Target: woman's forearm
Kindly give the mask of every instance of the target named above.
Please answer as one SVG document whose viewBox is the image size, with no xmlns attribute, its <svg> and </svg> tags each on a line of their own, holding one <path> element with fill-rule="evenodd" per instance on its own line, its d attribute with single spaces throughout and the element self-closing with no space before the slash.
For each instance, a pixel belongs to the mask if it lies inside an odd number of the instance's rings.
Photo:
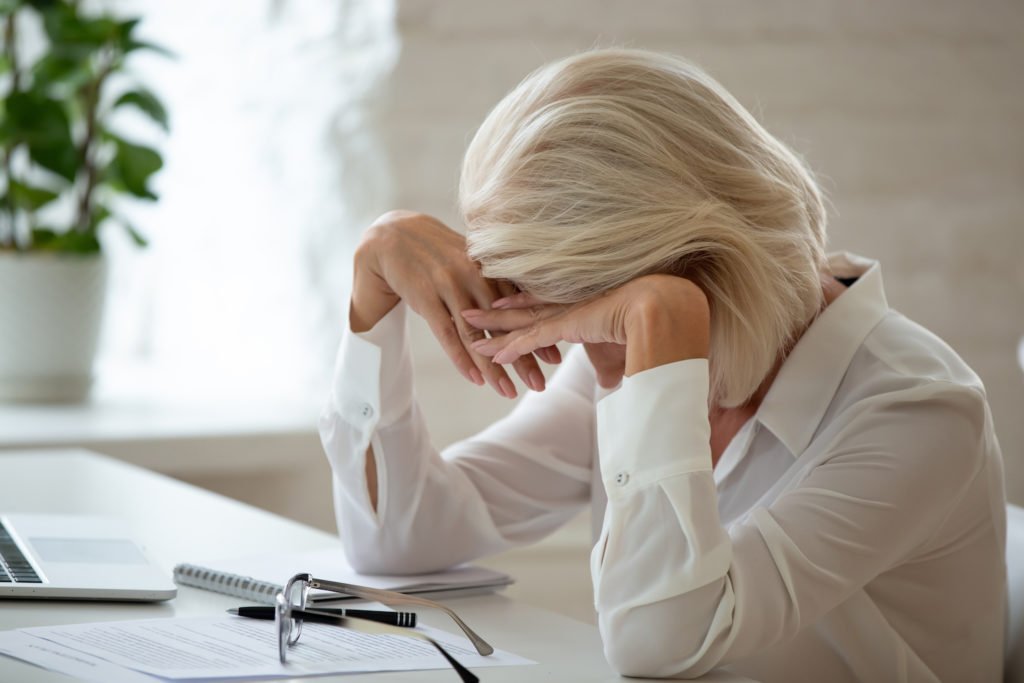
<svg viewBox="0 0 1024 683">
<path fill-rule="evenodd" d="M 599 552 L 592 559 L 595 601 L 606 656 L 615 669 L 626 675 L 652 677 L 701 674 L 718 662 L 722 649 L 718 635 L 730 625 L 732 590 L 725 582 L 731 559 L 730 539 L 718 518 L 710 449 L 710 425 L 707 412 L 709 377 L 707 360 L 685 359 L 641 372 L 625 379 L 620 389 L 603 399 L 597 407 L 597 429 L 602 477 L 609 500 Z M 656 361 L 664 353 L 656 347 L 649 357 Z"/>
<path fill-rule="evenodd" d="M 366 460 L 365 471 L 367 488 L 370 504 L 374 512 L 377 512 L 378 492 L 377 470 L 375 457 L 372 446 L 367 449 L 365 458 Z"/>
<path fill-rule="evenodd" d="M 626 355 L 625 376 L 629 377 L 649 369 L 688 359 L 708 357 L 710 316 L 707 300 L 695 285 L 675 277 L 670 290 L 659 287 L 662 282 L 658 281 L 630 310 L 626 324 Z"/>
<path fill-rule="evenodd" d="M 352 333 L 363 333 L 371 329 L 400 302 L 399 297 L 389 292 L 383 280 L 377 273 L 373 266 L 375 262 L 373 240 L 368 238 L 358 247 L 354 260 L 354 273 L 352 294 L 349 307 L 349 325 Z M 367 489 L 371 506 L 375 513 L 377 509 L 378 491 L 376 460 L 372 446 L 367 448 L 365 459 L 365 472 Z"/>
</svg>

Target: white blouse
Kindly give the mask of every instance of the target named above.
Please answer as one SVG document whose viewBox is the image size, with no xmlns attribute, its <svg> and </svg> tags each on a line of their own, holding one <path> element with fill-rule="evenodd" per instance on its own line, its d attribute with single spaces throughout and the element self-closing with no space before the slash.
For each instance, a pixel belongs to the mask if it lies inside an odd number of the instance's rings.
<svg viewBox="0 0 1024 683">
<path fill-rule="evenodd" d="M 623 675 L 694 676 L 719 666 L 764 681 L 1000 681 L 1002 673 L 1005 600 L 1005 508 L 1001 458 L 981 380 L 945 343 L 887 306 L 879 264 L 841 253 L 830 258 L 833 274 L 859 279 L 821 314 L 793 349 L 757 412 L 734 438 L 713 470 L 709 442 L 707 360 L 686 360 L 637 373 L 612 392 L 600 388 L 583 349 L 573 349 L 544 392 L 527 394 L 506 418 L 440 454 L 433 448 L 415 397 L 405 330 L 405 306 L 399 305 L 366 334 L 346 333 L 339 353 L 332 397 L 320 423 L 322 439 L 333 473 L 339 531 L 353 565 L 365 572 L 399 573 L 432 571 L 544 538 L 590 502 L 598 534 L 590 562 L 596 607 L 607 659 Z M 367 447 L 373 445 L 380 489 L 377 513 L 369 503 L 364 471 Z"/>
</svg>

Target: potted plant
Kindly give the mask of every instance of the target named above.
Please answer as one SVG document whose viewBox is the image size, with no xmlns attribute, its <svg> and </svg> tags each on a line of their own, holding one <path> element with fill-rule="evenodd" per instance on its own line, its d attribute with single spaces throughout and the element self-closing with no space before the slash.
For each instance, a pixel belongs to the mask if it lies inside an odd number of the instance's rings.
<svg viewBox="0 0 1024 683">
<path fill-rule="evenodd" d="M 79 401 L 88 395 L 103 310 L 107 267 L 98 234 L 110 224 L 120 225 L 140 247 L 147 242 L 119 211 L 123 198 L 156 200 L 148 182 L 163 164 L 157 150 L 124 137 L 110 127 L 115 111 L 132 107 L 166 131 L 168 115 L 159 100 L 124 70 L 132 54 L 163 49 L 135 37 L 139 19 L 85 14 L 76 0 L 0 0 L 0 250 L 0 400 Z"/>
</svg>

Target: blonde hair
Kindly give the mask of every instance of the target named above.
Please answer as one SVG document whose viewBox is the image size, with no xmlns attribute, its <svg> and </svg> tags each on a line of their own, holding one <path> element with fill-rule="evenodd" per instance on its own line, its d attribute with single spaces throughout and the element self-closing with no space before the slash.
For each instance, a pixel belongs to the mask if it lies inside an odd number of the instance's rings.
<svg viewBox="0 0 1024 683">
<path fill-rule="evenodd" d="M 769 134 L 725 89 L 697 67 L 677 57 L 638 50 L 606 49 L 587 52 L 544 66 L 526 78 L 492 110 L 469 145 L 462 168 L 459 201 L 467 227 L 468 251 L 487 277 L 511 280 L 524 290 L 552 302 L 575 303 L 649 273 L 670 273 L 691 278 L 704 289 L 711 304 L 711 344 L 712 400 L 725 407 L 741 405 L 756 391 L 786 348 L 821 308 L 826 214 L 820 192 L 810 172 L 795 154 Z"/>
</svg>

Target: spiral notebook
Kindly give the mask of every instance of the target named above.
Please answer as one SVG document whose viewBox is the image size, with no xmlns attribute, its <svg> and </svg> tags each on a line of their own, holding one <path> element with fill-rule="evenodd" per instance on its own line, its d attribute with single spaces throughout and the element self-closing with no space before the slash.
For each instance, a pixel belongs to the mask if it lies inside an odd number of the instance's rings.
<svg viewBox="0 0 1024 683">
<path fill-rule="evenodd" d="M 477 566 L 465 565 L 443 572 L 404 576 L 360 574 L 351 568 L 340 548 L 281 556 L 265 556 L 224 560 L 205 566 L 194 564 L 179 564 L 174 569 L 174 581 L 180 585 L 189 586 L 231 595 L 253 603 L 273 604 L 274 597 L 288 579 L 296 573 L 307 572 L 320 578 L 434 598 L 453 597 L 493 592 L 514 583 L 507 574 Z M 313 591 L 310 598 L 315 602 L 355 599 L 328 592 Z"/>
<path fill-rule="evenodd" d="M 223 572 L 191 564 L 179 564 L 174 567 L 173 577 L 176 584 L 200 588 L 238 597 L 250 602 L 269 604 L 273 604 L 276 593 L 282 591 L 282 586 L 250 577 Z"/>
</svg>

